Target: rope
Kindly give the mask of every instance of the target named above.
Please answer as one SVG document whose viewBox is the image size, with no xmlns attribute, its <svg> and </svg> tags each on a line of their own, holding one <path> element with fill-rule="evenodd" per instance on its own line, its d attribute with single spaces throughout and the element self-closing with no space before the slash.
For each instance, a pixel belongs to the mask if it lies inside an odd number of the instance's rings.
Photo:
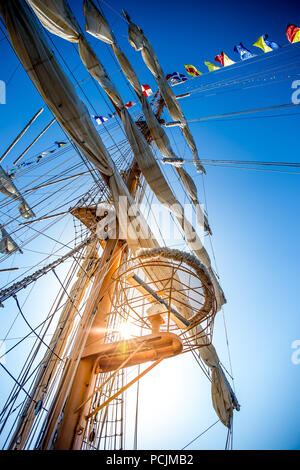
<svg viewBox="0 0 300 470">
<path fill-rule="evenodd" d="M 16 295 L 13 295 L 20 313 L 23 319 L 29 328 L 30 328 L 31 332 L 35 334 L 40 341 L 42 343 L 61 361 L 62 359 L 48 346 L 38 334 L 31 326 L 25 317 L 22 311 Z"/>
<path fill-rule="evenodd" d="M 0 361 L 1 368 L 2 367 L 7 373 L 14 381 L 19 387 L 19 388 L 23 390 L 28 397 L 32 400 L 32 397 L 31 396 L 26 390 L 17 380 L 9 371 Z"/>
<path fill-rule="evenodd" d="M 229 117 L 259 112 L 269 110 L 275 109 L 290 108 L 298 106 L 297 104 L 292 103 L 288 103 L 286 104 L 276 105 L 259 108 L 228 113 L 219 114 L 215 115 L 196 118 L 187 120 L 187 122 L 191 123 L 194 122 L 207 121 L 213 119 L 217 119 L 220 117 Z"/>
<path fill-rule="evenodd" d="M 210 430 L 211 428 L 217 424 L 220 420 L 215 421 L 212 425 L 207 428 L 201 433 L 197 436 L 191 441 L 187 444 L 180 450 L 182 450 L 186 449 L 186 448 L 200 437 Z"/>
</svg>

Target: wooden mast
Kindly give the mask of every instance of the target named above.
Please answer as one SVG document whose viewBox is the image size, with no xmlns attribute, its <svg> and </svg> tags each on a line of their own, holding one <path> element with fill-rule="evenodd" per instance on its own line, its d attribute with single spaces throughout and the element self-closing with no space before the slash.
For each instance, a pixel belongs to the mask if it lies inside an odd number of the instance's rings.
<svg viewBox="0 0 300 470">
<path fill-rule="evenodd" d="M 62 378 L 60 386 L 49 414 L 46 430 L 40 447 L 43 449 L 51 449 L 54 435 L 57 433 L 57 438 L 53 448 L 58 449 L 63 449 L 80 448 L 76 446 L 72 447 L 76 431 L 78 415 L 73 412 L 79 404 L 83 401 L 86 396 L 86 392 L 94 379 L 92 372 L 92 359 L 81 359 L 85 344 L 89 341 L 94 340 L 96 335 L 99 342 L 103 341 L 107 316 L 110 311 L 110 295 L 111 291 L 107 289 L 111 279 L 111 274 L 121 261 L 122 256 L 122 252 L 121 248 L 124 243 L 117 240 L 108 240 L 104 249 L 97 271 L 92 289 L 82 317 L 80 321 L 79 330 L 74 343 L 71 358 L 66 364 L 64 375 Z M 64 415 L 59 429 L 57 429 L 57 425 L 60 415 L 64 409 Z M 105 276 L 102 275 L 106 272 Z"/>
<path fill-rule="evenodd" d="M 85 416 L 88 403 L 76 412 L 80 404 L 89 396 L 96 380 L 96 376 L 94 368 L 95 358 L 92 353 L 94 344 L 104 342 L 107 321 L 111 308 L 111 301 L 113 293 L 113 285 L 111 285 L 111 274 L 122 264 L 125 241 L 119 240 L 108 240 L 104 249 L 89 301 L 82 317 L 91 318 L 90 325 L 86 330 L 82 329 L 79 340 L 80 348 L 80 356 L 76 371 L 74 364 L 68 365 L 68 369 L 63 379 L 64 385 L 60 395 L 62 399 L 58 398 L 51 423 L 40 448 L 45 449 L 52 448 L 52 441 L 59 414 L 68 395 L 68 399 L 64 409 L 64 416 L 53 447 L 57 450 L 65 450 L 69 449 L 80 450 L 84 436 Z M 133 160 L 126 183 L 131 195 L 135 194 L 140 175 L 140 171 L 135 160 Z M 106 273 L 103 279 L 103 267 Z M 105 266 L 109 266 L 107 272 Z"/>
<path fill-rule="evenodd" d="M 41 449 L 69 450 L 67 449 L 80 450 L 84 436 L 86 414 L 89 404 L 88 402 L 78 410 L 78 408 L 90 394 L 95 383 L 96 377 L 94 368 L 95 358 L 93 354 L 93 344 L 103 342 L 105 338 L 106 321 L 111 310 L 112 288 L 110 284 L 112 272 L 122 263 L 123 257 L 122 246 L 127 242 L 118 240 L 107 240 L 98 271 L 103 263 L 110 262 L 108 271 L 102 282 L 100 290 L 96 276 L 91 296 L 92 300 L 86 307 L 83 317 L 90 318 L 91 314 L 95 312 L 94 318 L 90 322 L 88 332 L 83 330 L 80 338 L 81 356 L 86 356 L 79 359 L 76 371 L 74 369 L 74 364 L 69 365 L 63 381 L 64 385 L 59 396 L 63 398 L 57 400 L 51 423 L 42 442 Z M 131 195 L 135 194 L 141 173 L 137 163 L 134 158 L 126 182 L 127 186 Z M 60 411 L 68 395 L 64 410 L 64 415 L 53 446 L 52 441 Z M 160 98 L 156 115 L 159 120 L 163 109 L 164 102 Z M 142 131 L 149 144 L 151 143 L 148 128 L 144 127 Z M 99 283 L 102 281 L 100 276 Z M 113 255 L 114 259 L 111 264 Z"/>
<path fill-rule="evenodd" d="M 90 281 L 95 274 L 97 259 L 96 240 L 92 244 L 87 246 L 85 258 L 77 274 L 77 278 L 70 290 L 69 297 L 63 308 L 53 336 L 43 359 L 41 363 L 39 372 L 35 380 L 32 390 L 31 397 L 26 400 L 21 417 L 14 433 L 11 439 L 9 449 L 23 449 L 26 443 L 36 415 L 35 410 L 37 403 L 42 402 L 44 392 L 47 388 L 51 376 L 53 376 L 59 365 L 59 361 L 55 358 L 55 354 L 59 355 L 66 345 L 68 337 L 63 331 L 67 322 L 70 330 L 73 323 L 79 307 Z"/>
<path fill-rule="evenodd" d="M 56 432 L 57 436 L 54 446 L 55 449 L 80 449 L 82 442 L 81 430 L 85 407 L 81 408 L 78 413 L 73 413 L 88 395 L 93 386 L 96 375 L 93 369 L 93 357 L 80 359 L 83 351 L 86 353 L 95 340 L 103 342 L 105 335 L 98 332 L 105 331 L 106 321 L 111 309 L 111 289 L 107 290 L 113 271 L 122 263 L 125 242 L 121 240 L 100 240 L 101 244 L 104 249 L 95 271 L 95 265 L 91 266 L 91 251 L 95 257 L 96 244 L 88 248 L 86 257 L 77 280 L 71 290 L 67 307 L 64 308 L 50 346 L 53 351 L 62 351 L 69 337 L 59 338 L 61 326 L 66 318 L 74 317 L 90 281 L 91 277 L 95 275 L 93 287 L 81 320 L 80 331 L 75 340 L 71 358 L 67 360 L 57 393 L 49 411 L 46 424 L 39 447 L 43 449 L 53 448 L 53 437 Z M 26 403 L 22 415 L 10 443 L 9 449 L 20 449 L 24 448 L 33 425 L 35 417 L 35 408 L 37 404 L 43 397 L 44 386 L 50 379 L 51 370 L 50 366 L 54 361 L 49 359 L 46 353 L 42 362 L 43 366 L 33 386 L 33 394 Z M 134 159 L 127 177 L 126 184 L 131 195 L 134 196 L 138 185 L 141 173 L 137 163 Z M 158 105 L 156 116 L 160 119 L 164 103 L 160 98 Z M 149 129 L 144 126 L 142 132 L 150 145 Z M 64 413 L 59 430 L 56 429 L 63 409 Z M 108 179 L 105 174 L 101 174 L 106 184 L 108 184 Z M 102 274 L 107 270 L 105 276 Z"/>
</svg>

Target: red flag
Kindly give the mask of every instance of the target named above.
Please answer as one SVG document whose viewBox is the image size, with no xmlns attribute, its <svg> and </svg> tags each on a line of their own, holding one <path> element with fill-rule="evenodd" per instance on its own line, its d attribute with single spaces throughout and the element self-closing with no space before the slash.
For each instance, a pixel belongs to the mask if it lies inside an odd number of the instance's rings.
<svg viewBox="0 0 300 470">
<path fill-rule="evenodd" d="M 144 95 L 147 97 L 151 96 L 153 93 L 150 87 L 151 86 L 144 84 L 146 85 L 142 85 L 142 90 Z"/>
<path fill-rule="evenodd" d="M 220 55 L 215 56 L 214 60 L 217 62 L 221 63 L 222 66 L 224 66 L 224 56 L 223 52 L 219 54 Z"/>
<path fill-rule="evenodd" d="M 131 101 L 128 102 L 124 105 L 127 109 L 130 108 L 136 104 L 137 103 L 135 103 Z"/>
<path fill-rule="evenodd" d="M 295 42 L 295 37 L 297 33 L 300 29 L 300 28 L 295 25 L 291 24 L 288 24 L 286 31 L 286 35 L 290 43 L 297 42 L 296 40 Z"/>
<path fill-rule="evenodd" d="M 188 74 L 194 77 L 196 77 L 202 75 L 202 74 L 203 73 L 198 70 L 192 65 L 188 65 L 184 64 L 186 70 Z"/>
</svg>

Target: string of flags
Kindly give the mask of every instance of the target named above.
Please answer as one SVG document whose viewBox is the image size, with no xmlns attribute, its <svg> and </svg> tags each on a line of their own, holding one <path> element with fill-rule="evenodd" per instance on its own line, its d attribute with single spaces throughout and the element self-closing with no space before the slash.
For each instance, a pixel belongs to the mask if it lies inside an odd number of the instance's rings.
<svg viewBox="0 0 300 470">
<path fill-rule="evenodd" d="M 185 76 L 185 75 L 178 72 L 173 72 L 172 74 L 168 74 L 166 75 L 166 79 L 168 80 L 172 87 L 183 82 L 189 79 Z"/>
<path fill-rule="evenodd" d="M 205 66 L 207 66 L 209 72 L 217 70 L 223 67 L 230 66 L 236 62 L 230 59 L 223 50 L 221 53 L 215 56 L 214 60 L 222 65 L 220 66 L 208 61 L 204 61 Z M 257 41 L 252 45 L 259 48 L 265 53 L 279 49 L 281 47 L 277 42 L 269 40 L 268 34 L 264 34 L 257 39 Z M 293 24 L 288 24 L 286 31 L 287 40 L 292 44 L 300 41 L 300 28 Z M 246 60 L 257 55 L 252 52 L 240 42 L 238 45 L 235 45 L 233 51 L 239 54 L 241 61 Z M 174 72 L 165 76 L 171 86 L 174 86 L 187 80 L 188 80 L 187 76 L 178 72 Z M 202 76 L 202 72 L 197 69 L 194 65 L 188 64 L 190 65 L 184 64 L 187 74 L 193 77 Z"/>
<path fill-rule="evenodd" d="M 56 147 L 53 149 L 46 151 L 40 153 L 35 159 L 23 162 L 18 164 L 13 168 L 7 171 L 7 175 L 12 179 L 16 176 L 16 172 L 20 169 L 34 164 L 35 163 L 39 163 L 40 160 L 47 155 L 54 153 L 58 149 L 64 146 L 68 142 L 60 141 L 55 141 L 54 143 Z M 118 115 L 115 111 L 114 113 L 108 114 L 107 116 L 91 115 L 98 125 L 100 125 Z M 146 85 L 142 85 L 142 89 L 143 93 L 146 97 L 150 97 L 153 93 L 153 92 L 149 85 L 145 84 Z M 127 102 L 123 105 L 128 109 L 134 106 L 136 103 L 132 101 Z"/>
<path fill-rule="evenodd" d="M 16 176 L 16 172 L 20 169 L 34 164 L 35 163 L 39 163 L 40 160 L 47 155 L 54 153 L 58 149 L 64 146 L 68 142 L 60 141 L 55 141 L 55 148 L 51 150 L 42 152 L 34 159 L 17 164 L 14 168 L 8 170 L 6 174 L 12 179 Z M 100 125 L 116 116 L 118 114 L 116 112 L 106 115 L 108 116 L 92 115 L 92 116 L 98 125 Z M 145 84 L 146 85 L 142 85 L 142 89 L 143 93 L 147 98 L 154 94 L 149 85 Z M 132 101 L 128 101 L 124 106 L 128 109 L 134 106 L 136 103 Z"/>
<path fill-rule="evenodd" d="M 234 64 L 235 62 L 230 59 L 225 53 L 223 50 L 221 53 L 216 56 L 215 56 L 214 60 L 217 62 L 221 63 L 222 66 L 226 66 Z"/>
<path fill-rule="evenodd" d="M 14 178 L 16 172 L 19 168 L 29 166 L 40 161 L 45 156 L 54 152 L 58 149 L 67 144 L 63 141 L 55 141 L 56 148 L 48 151 L 43 152 L 37 156 L 34 160 L 23 162 L 17 165 L 12 169 L 7 172 L 7 176 Z M 265 53 L 279 49 L 281 46 L 274 41 L 269 40 L 268 34 L 264 34 L 257 39 L 257 41 L 252 45 L 259 48 Z M 286 30 L 286 34 L 288 41 L 292 44 L 300 42 L 300 27 L 293 24 L 288 24 Z M 233 51 L 239 54 L 241 61 L 257 56 L 240 42 L 239 44 L 234 46 Z M 188 80 L 187 76 L 179 72 L 174 72 L 166 75 L 166 78 L 172 87 Z M 214 60 L 219 63 L 224 67 L 234 64 L 235 62 L 226 55 L 223 50 L 221 53 L 215 56 Z M 100 125 L 116 116 L 116 112 L 106 116 L 94 115 L 92 116 L 98 125 Z M 198 70 L 195 66 L 184 64 L 187 73 L 193 77 L 201 76 L 202 72 Z M 149 85 L 146 84 L 141 86 L 144 96 L 149 97 L 154 94 Z M 209 72 L 220 69 L 221 67 L 209 61 L 204 61 L 205 66 L 207 67 Z M 137 104 L 133 101 L 129 101 L 123 105 L 128 109 Z"/>
<path fill-rule="evenodd" d="M 18 164 L 13 168 L 7 171 L 7 176 L 11 177 L 9 178 L 14 178 L 15 176 L 16 171 L 20 169 L 31 165 L 35 163 L 39 163 L 40 160 L 47 155 L 50 154 L 54 153 L 57 149 L 64 147 L 63 146 L 67 144 L 67 142 L 61 141 L 55 141 L 54 143 L 56 147 L 54 149 L 47 151 L 42 152 L 33 160 L 23 162 Z"/>
<path fill-rule="evenodd" d="M 116 111 L 115 113 L 109 114 L 107 116 L 93 115 L 92 116 L 98 125 L 102 125 L 102 124 L 110 119 L 111 119 L 117 115 Z M 144 95 L 144 96 L 149 97 L 153 95 L 153 91 L 149 85 L 145 84 L 146 85 L 142 85 L 142 91 Z M 136 103 L 132 101 L 129 101 L 123 105 L 128 109 L 136 105 Z"/>
</svg>

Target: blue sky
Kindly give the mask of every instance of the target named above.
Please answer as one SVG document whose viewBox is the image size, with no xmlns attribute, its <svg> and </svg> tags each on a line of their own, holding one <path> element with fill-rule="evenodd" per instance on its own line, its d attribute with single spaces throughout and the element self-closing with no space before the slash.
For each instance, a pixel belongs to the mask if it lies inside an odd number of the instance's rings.
<svg viewBox="0 0 300 470">
<path fill-rule="evenodd" d="M 234 419 L 234 449 L 300 449 L 300 408 L 299 389 L 300 367 L 291 363 L 292 342 L 300 338 L 299 306 L 297 296 L 299 288 L 299 175 L 212 167 L 207 167 L 207 174 L 204 178 L 209 218 L 213 233 L 213 244 L 222 286 L 228 299 L 225 310 L 236 390 L 242 408 Z M 241 42 L 262 58 L 263 52 L 251 46 L 264 33 L 283 46 L 288 44 L 284 31 L 288 23 L 300 24 L 299 8 L 295 2 L 286 1 L 270 6 L 259 2 L 229 2 L 154 1 L 146 5 L 139 2 L 114 0 L 113 9 L 119 12 L 125 8 L 137 24 L 141 26 L 150 41 L 166 73 L 177 71 L 184 73 L 184 64 L 192 64 L 205 73 L 204 59 L 213 62 L 214 56 L 224 50 L 231 59 L 238 61 L 238 55 L 232 52 L 234 45 Z M 141 383 L 141 407 L 139 441 L 144 448 L 180 448 L 216 420 L 209 398 L 209 387 L 198 367 L 184 355 L 161 365 L 162 369 L 153 371 L 153 382 L 160 384 L 149 392 L 151 376 L 145 377 Z M 191 129 L 198 147 L 200 158 L 299 162 L 299 115 L 295 109 L 292 115 L 254 119 L 242 119 L 193 123 Z M 224 87 L 217 90 L 215 95 L 195 94 L 180 102 L 188 119 L 291 102 L 291 85 L 300 67 L 300 45 L 295 44 L 287 52 L 288 59 L 295 67 L 287 80 L 276 82 L 279 72 L 275 73 L 275 83 L 225 92 Z M 23 70 L 20 66 L 7 87 L 7 104 L 0 107 L 0 154 L 9 145 L 8 136 L 14 136 L 43 103 Z M 155 90 L 155 81 L 140 57 L 127 42 L 126 23 L 113 11 L 104 4 L 103 9 L 120 43 L 135 67 L 142 83 L 147 83 Z M 271 52 L 268 60 L 247 65 L 209 74 L 177 87 L 179 93 L 219 80 L 227 81 L 243 73 L 260 72 L 271 63 L 280 67 L 279 56 Z M 118 72 L 117 67 L 106 46 L 91 37 L 91 42 L 121 91 L 125 102 L 135 98 Z M 53 37 L 55 43 L 79 81 L 88 76 L 72 45 Z M 226 431 L 218 424 L 190 448 L 224 448 Z M 0 79 L 7 82 L 19 62 L 5 41 L 0 41 L 1 62 Z M 218 313 L 215 326 L 215 343 L 223 363 L 228 365 L 222 314 Z M 89 80 L 83 87 L 99 114 L 106 115 L 109 110 Z M 65 136 L 54 126 L 35 148 L 42 151 L 46 144 Z M 197 184 L 200 198 L 204 200 L 202 179 L 190 164 L 188 168 Z M 150 399 L 158 405 L 159 434 L 148 404 Z M 74 0 L 70 3 L 82 24 L 81 1 Z M 50 119 L 50 112 L 45 110 L 39 122 L 40 127 Z M 5 169 L 9 168 L 14 158 L 14 153 L 3 163 Z M 19 149 L 25 148 L 32 136 L 28 133 Z M 183 150 L 183 141 L 174 133 L 179 149 Z M 36 321 L 39 313 L 35 305 L 31 305 Z M 264 114 L 288 114 L 287 110 Z M 7 307 L 14 311 L 10 300 Z"/>
</svg>

